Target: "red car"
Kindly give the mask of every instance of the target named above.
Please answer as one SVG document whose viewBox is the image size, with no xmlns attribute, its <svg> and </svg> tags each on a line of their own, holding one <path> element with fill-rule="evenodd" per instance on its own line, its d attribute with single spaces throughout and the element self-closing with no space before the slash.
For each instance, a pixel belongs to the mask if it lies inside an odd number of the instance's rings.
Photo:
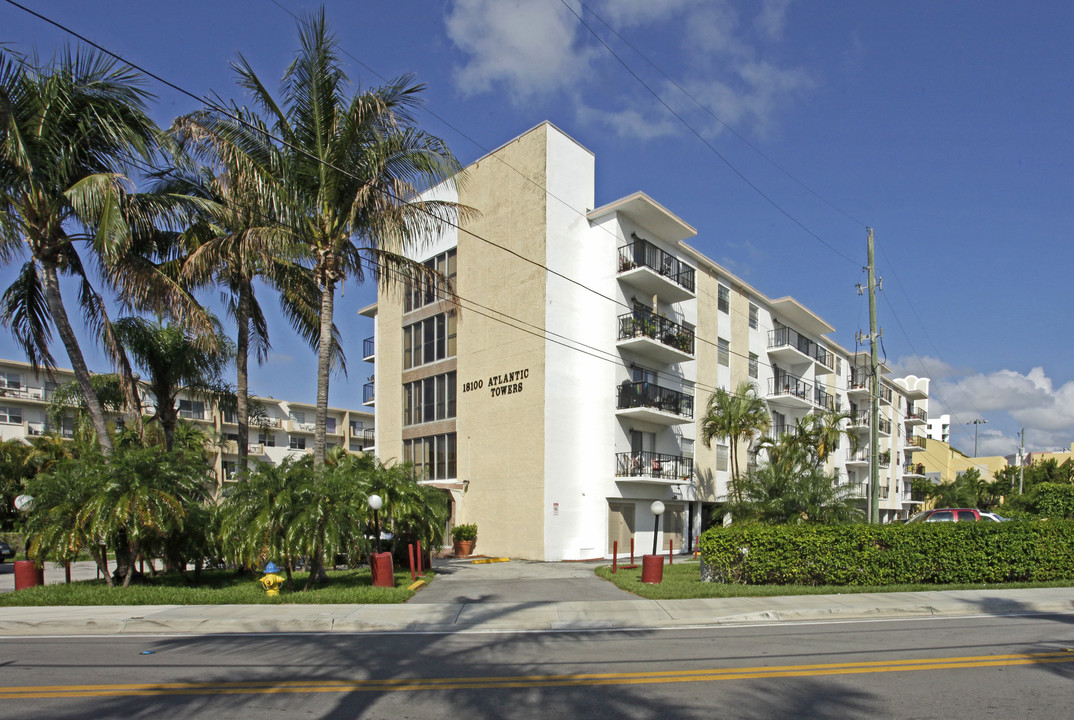
<svg viewBox="0 0 1074 720">
<path fill-rule="evenodd" d="M 938 509 L 927 510 L 919 513 L 910 518 L 906 523 L 937 522 L 975 522 L 981 520 L 982 516 L 981 512 L 975 509 L 969 508 L 942 508 Z"/>
</svg>

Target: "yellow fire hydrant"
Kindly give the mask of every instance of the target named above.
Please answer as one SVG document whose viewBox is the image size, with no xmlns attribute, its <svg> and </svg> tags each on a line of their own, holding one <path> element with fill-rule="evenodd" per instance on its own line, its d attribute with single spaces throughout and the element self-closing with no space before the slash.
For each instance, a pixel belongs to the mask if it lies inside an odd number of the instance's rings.
<svg viewBox="0 0 1074 720">
<path fill-rule="evenodd" d="M 264 574 L 260 581 L 268 596 L 278 596 L 280 588 L 286 580 L 277 573 L 279 569 L 273 562 L 269 562 L 264 569 Z"/>
</svg>

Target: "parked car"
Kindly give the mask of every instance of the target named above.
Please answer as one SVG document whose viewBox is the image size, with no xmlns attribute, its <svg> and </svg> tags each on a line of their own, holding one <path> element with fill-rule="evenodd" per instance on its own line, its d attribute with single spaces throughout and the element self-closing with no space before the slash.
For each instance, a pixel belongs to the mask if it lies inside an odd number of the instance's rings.
<svg viewBox="0 0 1074 720">
<path fill-rule="evenodd" d="M 920 512 L 909 519 L 907 523 L 936 522 L 975 522 L 982 519 L 982 513 L 976 509 L 968 508 L 939 508 Z"/>
<path fill-rule="evenodd" d="M 0 564 L 15 557 L 16 552 L 10 544 L 4 541 L 0 541 Z"/>
<path fill-rule="evenodd" d="M 999 515 L 995 513 L 991 512 L 980 512 L 981 518 L 982 521 L 1005 522 L 1009 521 L 1011 519 Z"/>
</svg>

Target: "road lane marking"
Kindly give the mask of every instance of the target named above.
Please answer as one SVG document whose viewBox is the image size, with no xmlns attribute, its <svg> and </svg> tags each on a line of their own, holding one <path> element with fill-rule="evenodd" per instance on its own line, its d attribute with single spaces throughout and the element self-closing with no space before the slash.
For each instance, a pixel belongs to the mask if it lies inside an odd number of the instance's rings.
<svg viewBox="0 0 1074 720">
<path fill-rule="evenodd" d="M 644 672 L 506 676 L 479 678 L 410 678 L 354 680 L 321 680 L 121 684 L 0 687 L 0 699 L 49 699 L 117 696 L 217 695 L 242 694 L 281 694 L 335 692 L 393 692 L 398 691 L 496 689 L 702 682 L 790 677 L 798 677 L 1029 665 L 1074 662 L 1074 653 L 1061 652 L 838 663 Z"/>
</svg>

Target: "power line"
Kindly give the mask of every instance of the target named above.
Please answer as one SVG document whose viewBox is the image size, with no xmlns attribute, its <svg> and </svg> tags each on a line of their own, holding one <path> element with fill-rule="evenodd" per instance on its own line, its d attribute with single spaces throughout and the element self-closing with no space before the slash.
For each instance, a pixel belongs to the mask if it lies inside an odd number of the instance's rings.
<svg viewBox="0 0 1074 720">
<path fill-rule="evenodd" d="M 730 169 L 738 178 L 752 189 L 779 212 L 805 232 L 837 255 L 855 264 L 857 262 L 828 242 L 798 219 L 752 181 L 681 115 L 677 112 L 628 65 L 565 0 L 559 0 L 567 9 L 622 66 L 646 90 L 670 113 Z"/>
</svg>

